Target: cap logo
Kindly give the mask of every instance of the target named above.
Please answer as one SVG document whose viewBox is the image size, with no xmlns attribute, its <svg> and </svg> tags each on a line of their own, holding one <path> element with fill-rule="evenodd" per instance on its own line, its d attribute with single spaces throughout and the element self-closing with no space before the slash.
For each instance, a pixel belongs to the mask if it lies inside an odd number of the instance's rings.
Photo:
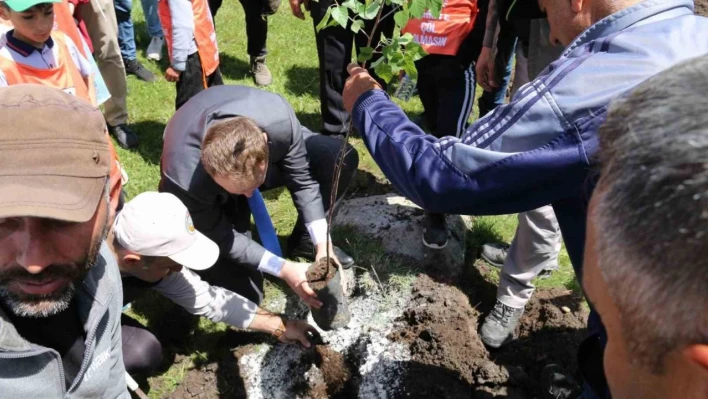
<svg viewBox="0 0 708 399">
<path fill-rule="evenodd" d="M 186 227 L 189 234 L 195 234 L 196 230 L 193 223 L 192 219 L 189 213 L 187 213 L 185 223 L 186 221 Z"/>
</svg>

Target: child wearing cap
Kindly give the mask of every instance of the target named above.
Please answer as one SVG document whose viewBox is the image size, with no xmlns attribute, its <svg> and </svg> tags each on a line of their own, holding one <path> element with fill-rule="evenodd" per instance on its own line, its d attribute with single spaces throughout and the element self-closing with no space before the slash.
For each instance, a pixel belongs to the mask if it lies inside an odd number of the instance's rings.
<svg viewBox="0 0 708 399">
<path fill-rule="evenodd" d="M 54 31 L 54 3 L 61 0 L 0 0 L 0 12 L 4 18 L 12 23 L 13 28 L 0 36 L 0 87 L 23 83 L 32 83 L 55 87 L 95 104 L 95 93 L 93 88 L 91 63 L 81 53 L 76 44 L 64 32 Z"/>
<path fill-rule="evenodd" d="M 224 322 L 234 327 L 249 329 L 272 334 L 282 342 L 297 343 L 310 347 L 309 333 L 317 334 L 315 329 L 304 321 L 287 320 L 260 308 L 247 298 L 221 287 L 212 286 L 203 280 L 194 272 L 210 268 L 219 258 L 219 246 L 195 229 L 187 209 L 177 197 L 169 193 L 145 192 L 128 202 L 117 216 L 107 242 L 115 255 L 121 272 L 124 290 L 124 304 L 136 299 L 136 294 L 148 287 L 183 307 L 192 314 L 206 317 L 215 322 Z M 128 373 L 148 373 L 160 364 L 162 348 L 156 338 L 140 324 L 124 318 L 123 327 L 123 356 Z"/>
<path fill-rule="evenodd" d="M 216 35 L 212 17 L 207 0 L 158 0 L 158 13 L 162 26 L 171 64 L 165 72 L 165 77 L 168 81 L 176 83 L 176 93 L 175 106 L 177 110 L 192 97 L 198 93 L 210 87 L 223 84 L 221 73 L 219 69 L 219 52 L 216 40 Z"/>
<path fill-rule="evenodd" d="M 81 51 L 66 33 L 54 29 L 55 25 L 54 5 L 62 0 L 0 0 L 0 16 L 12 25 L 11 29 L 0 35 L 0 87 L 25 83 L 42 85 L 60 89 L 96 105 L 96 99 L 93 81 L 93 69 L 91 63 L 83 56 Z M 112 160 L 110 197 L 112 215 L 118 207 L 122 184 L 121 169 L 111 139 L 108 139 L 109 147 Z"/>
</svg>

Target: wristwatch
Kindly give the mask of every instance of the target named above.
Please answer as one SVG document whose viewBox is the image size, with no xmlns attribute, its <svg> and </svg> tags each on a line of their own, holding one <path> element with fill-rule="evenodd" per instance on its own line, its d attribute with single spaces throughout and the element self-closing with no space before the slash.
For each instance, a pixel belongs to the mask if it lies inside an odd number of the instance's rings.
<svg viewBox="0 0 708 399">
<path fill-rule="evenodd" d="M 280 322 L 278 327 L 271 333 L 276 339 L 278 339 L 283 335 L 286 330 L 285 322 L 286 322 L 283 316 L 279 317 Z"/>
</svg>

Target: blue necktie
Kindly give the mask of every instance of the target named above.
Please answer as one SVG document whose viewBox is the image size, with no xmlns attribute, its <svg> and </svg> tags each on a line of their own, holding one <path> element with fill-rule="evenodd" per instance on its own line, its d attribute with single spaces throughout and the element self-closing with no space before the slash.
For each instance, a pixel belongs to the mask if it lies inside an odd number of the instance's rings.
<svg viewBox="0 0 708 399">
<path fill-rule="evenodd" d="M 253 193 L 251 197 L 247 199 L 251 212 L 254 218 L 257 230 L 259 234 L 262 245 L 269 251 L 277 256 L 282 257 L 282 253 L 273 224 L 260 191 L 256 189 Z"/>
</svg>

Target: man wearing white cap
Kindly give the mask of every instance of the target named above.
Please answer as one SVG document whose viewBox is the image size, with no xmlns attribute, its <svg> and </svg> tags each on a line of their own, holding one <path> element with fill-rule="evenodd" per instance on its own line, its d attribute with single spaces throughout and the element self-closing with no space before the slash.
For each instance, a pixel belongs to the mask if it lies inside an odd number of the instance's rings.
<svg viewBox="0 0 708 399">
<path fill-rule="evenodd" d="M 212 266 L 219 258 L 219 249 L 216 244 L 194 228 L 189 212 L 176 196 L 168 193 L 147 192 L 139 195 L 125 205 L 114 221 L 112 232 L 107 241 L 116 256 L 123 278 L 125 304 L 135 299 L 137 288 L 151 288 L 196 315 L 204 316 L 215 322 L 224 322 L 235 327 L 271 333 L 281 342 L 290 343 L 299 342 L 309 348 L 308 332 L 315 332 L 314 328 L 303 321 L 288 320 L 259 308 L 255 303 L 240 295 L 220 287 L 211 286 L 190 270 L 204 270 Z M 161 345 L 151 333 L 132 319 L 123 317 L 123 351 L 126 370 L 130 373 L 146 373 L 158 366 L 161 358 Z"/>
</svg>

